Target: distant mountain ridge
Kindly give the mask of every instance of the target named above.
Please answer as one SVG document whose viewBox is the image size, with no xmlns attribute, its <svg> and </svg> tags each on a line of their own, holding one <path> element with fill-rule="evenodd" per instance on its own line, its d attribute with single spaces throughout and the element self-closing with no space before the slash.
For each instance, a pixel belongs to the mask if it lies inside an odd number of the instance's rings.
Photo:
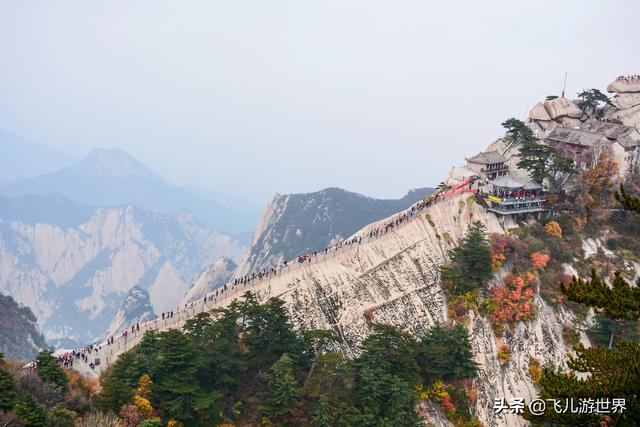
<svg viewBox="0 0 640 427">
<path fill-rule="evenodd" d="M 432 188 L 413 189 L 400 199 L 376 199 L 338 188 L 328 188 L 317 192 L 302 194 L 276 195 L 266 208 L 254 236 L 250 250 L 238 267 L 236 277 L 274 265 L 302 254 L 322 250 L 333 242 L 345 239 L 366 225 L 381 219 L 406 208 L 432 192 Z"/>
<path fill-rule="evenodd" d="M 0 198 L 0 291 L 11 296 L 33 310 L 49 343 L 67 346 L 84 345 L 104 333 L 112 323 L 115 315 L 132 287 L 137 286 L 148 293 L 153 311 L 160 312 L 178 304 L 191 284 L 206 266 L 223 256 L 238 260 L 245 248 L 232 238 L 199 222 L 191 213 L 183 212 L 175 216 L 145 211 L 132 205 L 110 208 L 92 208 L 73 202 L 58 194 L 46 196 L 34 195 L 16 198 Z"/>
<path fill-rule="evenodd" d="M 98 176 L 104 178 L 113 178 L 129 176 L 140 176 L 159 181 L 163 181 L 161 177 L 133 158 L 123 151 L 115 147 L 110 149 L 96 148 L 90 154 L 77 164 L 68 167 L 68 169 L 79 174 Z"/>
<path fill-rule="evenodd" d="M 0 183 L 12 181 L 22 177 L 23 178 L 33 177 L 53 172 L 69 165 L 73 162 L 72 157 L 62 152 L 42 144 L 37 143 L 0 129 Z"/>
<path fill-rule="evenodd" d="M 59 193 L 70 199 L 82 204 L 95 207 L 113 207 L 134 204 L 142 209 L 171 215 L 175 215 L 187 209 L 206 224 L 230 234 L 240 234 L 253 230 L 258 216 L 232 210 L 214 201 L 197 196 L 186 190 L 172 185 L 120 149 L 96 149 L 81 161 L 58 171 L 31 178 L 21 178 L 11 182 L 0 184 L 0 196 L 15 197 L 33 194 L 43 195 Z"/>
</svg>

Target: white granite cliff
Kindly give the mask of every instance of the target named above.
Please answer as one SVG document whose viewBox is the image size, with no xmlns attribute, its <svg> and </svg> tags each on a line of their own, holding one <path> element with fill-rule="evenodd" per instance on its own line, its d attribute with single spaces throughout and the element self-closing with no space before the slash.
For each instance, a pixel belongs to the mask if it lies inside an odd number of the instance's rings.
<svg viewBox="0 0 640 427">
<path fill-rule="evenodd" d="M 246 290 L 256 291 L 261 300 L 278 296 L 285 301 L 296 327 L 334 329 L 344 340 L 343 351 L 348 355 L 357 355 L 359 343 L 372 331 L 363 313 L 370 310 L 374 322 L 390 323 L 420 336 L 435 323 L 447 321 L 447 307 L 443 291 L 439 283 L 439 267 L 447 259 L 447 252 L 460 241 L 471 223 L 476 220 L 483 222 L 491 233 L 503 233 L 514 224 L 497 218 L 475 202 L 469 194 L 462 194 L 428 208 L 413 219 L 378 238 L 348 247 L 326 257 L 322 256 L 308 264 L 295 265 L 288 271 L 245 288 L 231 289 L 230 297 L 203 307 L 196 304 L 195 310 L 174 319 L 154 321 L 142 326 L 141 333 L 130 336 L 126 342 L 122 336 L 118 338 L 115 345 L 103 346 L 96 356 L 101 358 L 102 368 L 114 361 L 121 352 L 136 344 L 146 328 L 163 329 L 181 326 L 187 318 L 200 311 L 226 304 Z M 472 315 L 468 326 L 479 371 L 475 384 L 478 390 L 478 399 L 473 410 L 486 426 L 504 426 L 525 425 L 524 420 L 515 415 L 495 416 L 492 407 L 494 397 L 523 397 L 530 400 L 537 393 L 528 372 L 529 356 L 536 356 L 540 362 L 560 366 L 567 350 L 562 340 L 563 323 L 575 327 L 573 316 L 563 311 L 556 311 L 537 297 L 536 304 L 539 315 L 536 320 L 519 323 L 513 332 L 507 332 L 502 340 L 513 350 L 512 361 L 503 367 L 498 362 L 496 337 L 487 318 Z M 439 425 L 447 425 L 445 418 L 437 420 Z"/>
</svg>

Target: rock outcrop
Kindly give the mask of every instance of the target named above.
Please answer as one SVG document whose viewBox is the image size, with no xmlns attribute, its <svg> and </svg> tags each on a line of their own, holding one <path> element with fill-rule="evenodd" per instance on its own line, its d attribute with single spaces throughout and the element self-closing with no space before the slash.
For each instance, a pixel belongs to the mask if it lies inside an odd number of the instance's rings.
<svg viewBox="0 0 640 427">
<path fill-rule="evenodd" d="M 632 76 L 629 78 L 621 78 L 615 80 L 607 86 L 607 91 L 611 93 L 625 94 L 630 93 L 640 93 L 640 78 L 637 76 Z"/>
<path fill-rule="evenodd" d="M 375 199 L 337 188 L 328 188 L 315 193 L 278 195 L 269 203 L 255 232 L 252 244 L 248 253 L 239 265 L 236 276 L 248 274 L 303 254 L 322 250 L 333 243 L 344 239 L 365 225 L 404 209 L 433 191 L 430 187 L 413 190 L 399 200 L 388 200 Z"/>
<path fill-rule="evenodd" d="M 207 294 L 227 284 L 231 279 L 238 265 L 228 257 L 222 257 L 208 267 L 198 276 L 193 285 L 188 291 L 182 300 L 179 306 L 201 299 Z"/>
<path fill-rule="evenodd" d="M 640 76 L 636 75 L 635 76 L 621 77 L 618 78 L 608 85 L 607 91 L 616 94 L 612 99 L 613 108 L 606 109 L 606 116 L 610 119 L 620 122 L 628 126 L 640 127 Z"/>
<path fill-rule="evenodd" d="M 580 109 L 574 102 L 569 99 L 563 97 L 560 97 L 549 100 L 545 100 L 543 104 L 545 110 L 551 119 L 552 120 L 556 120 L 564 117 L 573 118 L 577 119 L 581 117 L 583 113 Z"/>
<path fill-rule="evenodd" d="M 539 102 L 533 107 L 529 113 L 529 117 L 534 120 L 546 121 L 550 121 L 553 120 L 547 111 L 543 102 Z"/>
<path fill-rule="evenodd" d="M 12 297 L 0 294 L 0 352 L 5 354 L 10 359 L 26 361 L 33 359 L 40 350 L 48 347 L 43 336 L 39 330 L 36 318 L 30 309 L 16 302 Z"/>
<path fill-rule="evenodd" d="M 128 328 L 137 323 L 142 323 L 157 317 L 154 312 L 150 302 L 150 298 L 148 292 L 139 286 L 135 286 L 130 289 L 115 316 L 109 328 L 105 333 L 103 338 L 108 338 L 117 334 L 124 329 Z"/>
</svg>

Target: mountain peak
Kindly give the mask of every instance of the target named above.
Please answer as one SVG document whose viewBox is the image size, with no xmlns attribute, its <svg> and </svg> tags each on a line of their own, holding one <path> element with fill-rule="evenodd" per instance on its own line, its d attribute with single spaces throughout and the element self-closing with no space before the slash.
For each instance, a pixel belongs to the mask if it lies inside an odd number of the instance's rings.
<svg viewBox="0 0 640 427">
<path fill-rule="evenodd" d="M 122 150 L 116 147 L 107 149 L 101 148 L 96 148 L 77 165 L 75 168 L 82 169 L 84 173 L 96 176 L 105 177 L 114 177 L 114 178 L 134 175 L 143 176 L 156 179 L 161 179 L 145 166 Z"/>
</svg>

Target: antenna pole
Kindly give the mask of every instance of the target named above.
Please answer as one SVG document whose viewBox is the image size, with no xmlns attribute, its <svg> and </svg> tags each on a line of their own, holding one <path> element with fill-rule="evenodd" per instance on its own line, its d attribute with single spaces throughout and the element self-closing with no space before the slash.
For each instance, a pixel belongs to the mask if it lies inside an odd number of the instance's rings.
<svg viewBox="0 0 640 427">
<path fill-rule="evenodd" d="M 562 93 L 561 97 L 565 97 L 566 84 L 567 78 L 567 72 L 565 72 L 564 82 L 563 86 Z"/>
</svg>

